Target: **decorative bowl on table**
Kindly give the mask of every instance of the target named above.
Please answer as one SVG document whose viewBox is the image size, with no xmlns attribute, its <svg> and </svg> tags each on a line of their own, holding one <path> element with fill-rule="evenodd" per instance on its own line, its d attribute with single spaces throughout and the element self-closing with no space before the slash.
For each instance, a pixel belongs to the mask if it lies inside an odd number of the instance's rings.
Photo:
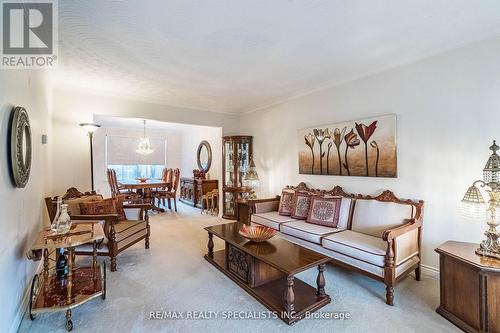
<svg viewBox="0 0 500 333">
<path fill-rule="evenodd" d="M 141 183 L 145 183 L 151 178 L 144 177 L 140 177 L 135 179 Z"/>
<path fill-rule="evenodd" d="M 265 226 L 251 226 L 245 225 L 241 227 L 239 231 L 238 231 L 240 235 L 249 240 L 255 242 L 263 242 L 271 238 L 276 235 L 276 230 L 273 229 Z"/>
</svg>

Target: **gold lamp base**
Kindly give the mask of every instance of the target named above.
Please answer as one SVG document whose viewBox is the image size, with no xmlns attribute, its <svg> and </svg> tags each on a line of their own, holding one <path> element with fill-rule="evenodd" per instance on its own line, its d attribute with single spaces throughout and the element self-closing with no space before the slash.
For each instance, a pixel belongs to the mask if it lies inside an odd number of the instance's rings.
<svg viewBox="0 0 500 333">
<path fill-rule="evenodd" d="M 487 237 L 487 239 L 482 241 L 479 248 L 476 251 L 477 254 L 484 256 L 492 257 L 500 259 L 500 246 L 499 239 L 500 235 L 496 230 L 492 232 L 490 231 L 486 231 L 485 234 Z"/>
</svg>

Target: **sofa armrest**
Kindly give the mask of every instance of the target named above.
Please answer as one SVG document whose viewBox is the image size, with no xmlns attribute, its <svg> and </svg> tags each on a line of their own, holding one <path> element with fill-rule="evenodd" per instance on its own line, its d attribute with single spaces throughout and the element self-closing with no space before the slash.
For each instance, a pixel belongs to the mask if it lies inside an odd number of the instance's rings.
<svg viewBox="0 0 500 333">
<path fill-rule="evenodd" d="M 406 223 L 398 227 L 386 230 L 383 235 L 383 239 L 388 242 L 388 246 L 386 258 L 386 262 L 391 262 L 396 265 L 396 266 L 410 258 L 420 253 L 419 235 L 420 229 L 422 225 L 421 220 L 408 219 Z"/>
<path fill-rule="evenodd" d="M 280 200 L 280 196 L 277 196 L 273 198 L 259 199 L 251 199 L 247 200 L 248 204 L 251 208 L 251 213 L 263 213 L 267 212 L 276 211 L 278 210 Z"/>
<path fill-rule="evenodd" d="M 402 225 L 395 228 L 392 228 L 384 231 L 382 238 L 386 241 L 392 241 L 397 237 L 402 235 L 413 230 L 421 227 L 421 222 L 419 219 L 418 221 L 413 218 L 411 219 L 407 219 L 405 224 Z"/>
</svg>

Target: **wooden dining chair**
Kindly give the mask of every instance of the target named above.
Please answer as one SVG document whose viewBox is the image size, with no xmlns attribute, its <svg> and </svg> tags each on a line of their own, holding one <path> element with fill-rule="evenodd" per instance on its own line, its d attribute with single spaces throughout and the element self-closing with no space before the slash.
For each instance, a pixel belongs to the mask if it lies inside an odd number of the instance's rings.
<svg viewBox="0 0 500 333">
<path fill-rule="evenodd" d="M 180 177 L 180 170 L 177 168 L 166 173 L 166 178 L 167 182 L 172 184 L 170 188 L 163 190 L 160 189 L 155 192 L 155 196 L 158 200 L 162 199 L 164 206 L 167 200 L 168 208 L 172 210 L 171 201 L 173 198 L 175 211 L 177 211 L 176 202 L 176 194 L 178 189 Z"/>
<path fill-rule="evenodd" d="M 142 196 L 135 192 L 129 190 L 125 190 L 119 186 L 117 179 L 116 172 L 114 169 L 107 168 L 107 177 L 112 197 L 115 198 L 119 196 L 123 196 L 126 202 L 135 203 L 142 203 Z"/>
</svg>

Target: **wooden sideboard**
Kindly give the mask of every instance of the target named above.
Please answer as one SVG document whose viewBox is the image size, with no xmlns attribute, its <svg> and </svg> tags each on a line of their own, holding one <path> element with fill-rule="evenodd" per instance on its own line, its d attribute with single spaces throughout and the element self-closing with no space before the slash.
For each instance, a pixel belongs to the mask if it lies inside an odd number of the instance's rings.
<svg viewBox="0 0 500 333">
<path fill-rule="evenodd" d="M 184 203 L 191 205 L 195 207 L 202 208 L 201 196 L 209 192 L 218 188 L 218 180 L 210 180 L 198 178 L 188 177 L 184 177 L 180 179 L 180 195 L 179 200 Z"/>
<path fill-rule="evenodd" d="M 466 332 L 500 332 L 500 260 L 493 258 L 477 255 L 475 251 L 479 245 L 471 243 L 448 241 L 436 249 L 440 256 L 440 304 L 436 311 L 457 326 Z"/>
</svg>

